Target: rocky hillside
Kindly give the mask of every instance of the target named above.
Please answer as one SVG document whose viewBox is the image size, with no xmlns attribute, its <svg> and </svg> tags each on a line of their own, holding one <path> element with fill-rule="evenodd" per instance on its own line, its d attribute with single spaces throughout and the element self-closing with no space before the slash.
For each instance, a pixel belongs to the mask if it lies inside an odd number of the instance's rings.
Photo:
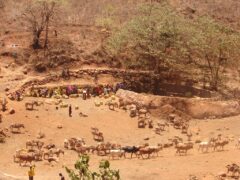
<svg viewBox="0 0 240 180">
<path fill-rule="evenodd" d="M 32 30 L 24 15 L 28 6 L 24 0 L 0 1 L 0 6 L 1 10 L 0 15 L 1 23 L 2 27 L 0 31 L 0 59 L 3 60 L 10 57 L 17 64 L 27 66 L 28 71 L 49 72 L 68 67 L 78 69 L 85 65 L 110 67 L 119 68 L 124 68 L 122 61 L 130 61 L 132 56 L 131 51 L 129 54 L 116 57 L 110 56 L 104 45 L 115 31 L 125 25 L 126 22 L 137 15 L 137 9 L 142 3 L 151 2 L 144 0 L 135 1 L 133 0 L 106 0 L 102 1 L 96 0 L 89 1 L 75 0 L 66 0 L 64 3 L 57 6 L 56 17 L 51 23 L 49 27 L 49 44 L 47 49 L 32 49 L 31 44 L 33 39 Z M 240 2 L 237 0 L 212 0 L 208 1 L 196 0 L 169 0 L 170 5 L 179 13 L 189 19 L 195 18 L 205 15 L 209 15 L 219 22 L 238 31 L 240 27 L 240 9 Z M 167 73 L 173 78 L 165 81 L 163 90 L 165 94 L 174 87 L 178 87 L 181 92 L 182 85 L 193 86 L 200 89 L 203 87 L 202 78 L 202 72 L 194 68 L 187 72 L 178 71 L 164 67 L 160 70 Z M 232 81 L 226 85 L 229 87 L 238 87 L 239 75 L 236 70 L 227 69 L 224 74 Z M 44 44 L 45 30 L 43 30 L 40 40 L 40 44 Z M 134 65 L 135 69 L 138 69 L 138 66 Z M 183 80 L 175 82 L 179 78 Z M 189 65 L 186 69 L 190 70 Z M 173 73 L 176 76 L 171 76 Z"/>
</svg>

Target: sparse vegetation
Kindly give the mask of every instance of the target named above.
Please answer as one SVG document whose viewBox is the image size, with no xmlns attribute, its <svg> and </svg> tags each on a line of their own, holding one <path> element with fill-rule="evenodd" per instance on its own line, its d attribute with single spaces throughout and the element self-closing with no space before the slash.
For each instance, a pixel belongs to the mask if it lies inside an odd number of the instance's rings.
<svg viewBox="0 0 240 180">
<path fill-rule="evenodd" d="M 23 14 L 24 19 L 26 20 L 33 34 L 33 42 L 32 47 L 35 49 L 37 49 L 41 47 L 40 42 L 41 35 L 45 30 L 45 37 L 44 44 L 44 48 L 47 48 L 48 44 L 48 34 L 50 23 L 52 20 L 55 14 L 56 8 L 56 3 L 58 2 L 51 0 L 53 1 L 40 0 L 42 1 L 31 1 L 26 4 L 26 8 L 24 13 Z"/>
<path fill-rule="evenodd" d="M 211 89 L 216 90 L 222 78 L 224 70 L 229 65 L 238 61 L 240 42 L 240 35 L 238 32 L 218 23 L 211 18 L 206 16 L 206 17 L 197 18 L 193 20 L 187 19 L 180 15 L 167 4 L 151 3 L 147 3 L 139 8 L 139 14 L 130 21 L 120 30 L 116 31 L 114 35 L 110 39 L 107 45 L 108 49 L 116 56 L 120 55 L 124 53 L 131 56 L 131 60 L 124 62 L 126 66 L 132 68 L 134 66 L 141 69 L 154 69 L 158 74 L 162 67 L 166 66 L 176 70 L 180 68 L 183 71 L 187 71 L 189 66 L 187 65 L 192 63 L 194 68 L 200 68 L 204 75 L 208 73 L 208 79 L 211 85 Z"/>
<path fill-rule="evenodd" d="M 81 155 L 80 157 L 79 155 L 79 159 L 75 164 L 75 169 L 77 172 L 66 167 L 65 168 L 71 180 L 119 180 L 120 178 L 119 170 L 111 170 L 109 161 L 105 160 L 102 160 L 99 165 L 99 173 L 97 172 L 93 172 L 90 170 L 89 169 L 89 161 L 90 159 L 88 155 Z"/>
</svg>

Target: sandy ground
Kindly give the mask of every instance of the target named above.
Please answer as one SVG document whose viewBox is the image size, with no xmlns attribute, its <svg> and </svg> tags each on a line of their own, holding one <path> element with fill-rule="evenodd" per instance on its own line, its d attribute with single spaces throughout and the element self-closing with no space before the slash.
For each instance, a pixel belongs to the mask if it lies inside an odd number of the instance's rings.
<svg viewBox="0 0 240 180">
<path fill-rule="evenodd" d="M 97 98 L 94 98 L 84 101 L 80 98 L 65 100 L 63 101 L 74 106 L 79 106 L 79 110 L 73 110 L 73 117 L 68 117 L 68 109 L 62 109 L 56 110 L 54 105 L 45 104 L 34 111 L 26 111 L 24 105 L 25 101 L 30 101 L 31 98 L 26 98 L 21 102 L 9 102 L 8 108 L 13 107 L 17 111 L 12 116 L 5 112 L 3 121 L 0 125 L 3 129 L 13 123 L 24 123 L 26 127 L 22 134 L 12 134 L 5 144 L 0 144 L 0 174 L 4 173 L 16 176 L 26 180 L 27 167 L 21 167 L 12 161 L 15 150 L 25 147 L 25 142 L 28 140 L 36 139 L 36 135 L 40 131 L 46 134 L 46 138 L 42 139 L 46 143 L 51 142 L 56 144 L 59 148 L 63 148 L 63 142 L 65 138 L 76 137 L 83 137 L 88 145 L 96 145 L 92 137 L 90 127 L 98 127 L 103 133 L 106 141 L 115 142 L 125 145 L 137 145 L 147 142 L 151 145 L 164 142 L 169 138 L 178 135 L 186 139 L 185 135 L 181 135 L 180 132 L 171 127 L 168 131 L 164 132 L 162 136 L 155 134 L 152 129 L 137 129 L 137 119 L 128 117 L 128 113 L 122 110 L 110 111 L 107 106 L 95 107 L 94 102 Z M 196 144 L 193 150 L 190 150 L 187 156 L 176 156 L 174 147 L 165 149 L 161 152 L 159 157 L 144 160 L 135 158 L 131 159 L 111 160 L 112 169 L 120 169 L 122 180 L 143 180 L 147 179 L 156 180 L 160 179 L 169 180 L 177 179 L 180 180 L 187 179 L 189 175 L 193 174 L 202 179 L 213 179 L 213 176 L 225 170 L 226 165 L 233 162 L 240 163 L 240 161 L 237 157 L 240 155 L 240 151 L 235 148 L 236 142 L 231 142 L 223 152 L 219 152 L 201 153 L 197 151 L 198 146 Z M 200 129 L 200 136 L 202 140 L 212 136 L 216 136 L 219 132 L 225 135 L 233 134 L 236 140 L 240 135 L 239 126 L 240 128 L 239 116 L 230 118 L 213 120 L 192 120 L 191 127 L 193 131 Z M 63 166 L 72 167 L 77 157 L 77 153 L 69 150 L 65 150 L 65 155 L 61 157 L 59 163 L 52 166 L 45 162 L 36 162 L 36 180 L 57 180 L 59 171 L 66 175 Z M 101 159 L 108 159 L 108 157 L 100 157 L 95 155 L 91 155 L 91 168 L 96 169 Z M 82 112 L 89 117 L 79 117 L 78 112 Z M 57 128 L 58 125 L 63 125 L 62 129 Z M 193 139 L 200 138 L 194 134 Z M 147 141 L 143 140 L 147 137 L 151 138 Z M 47 99 L 39 98 L 42 102 Z M 154 120 L 159 119 L 155 117 Z"/>
<path fill-rule="evenodd" d="M 46 143 L 55 143 L 58 147 L 63 149 L 63 143 L 64 139 L 74 137 L 83 137 L 88 145 L 97 145 L 91 134 L 91 127 L 97 127 L 103 132 L 105 141 L 116 142 L 122 145 L 139 145 L 147 142 L 151 145 L 155 145 L 158 143 L 165 143 L 167 139 L 177 135 L 183 137 L 186 141 L 186 136 L 171 127 L 160 136 L 155 134 L 152 129 L 137 129 L 137 119 L 129 117 L 128 113 L 122 110 L 110 111 L 107 106 L 95 107 L 94 101 L 99 99 L 94 98 L 84 101 L 80 98 L 74 99 L 64 100 L 65 103 L 72 104 L 73 108 L 73 117 L 68 117 L 68 109 L 62 109 L 56 110 L 55 105 L 50 105 L 46 103 L 34 111 L 26 111 L 24 105 L 26 101 L 31 101 L 31 98 L 26 98 L 21 102 L 15 102 L 9 101 L 8 108 L 14 108 L 17 112 L 10 116 L 7 112 L 3 113 L 3 123 L 0 123 L 0 128 L 8 127 L 13 123 L 23 123 L 26 127 L 22 134 L 11 134 L 5 144 L 0 144 L 0 180 L 21 179 L 27 179 L 27 175 L 28 167 L 22 167 L 13 162 L 13 155 L 17 149 L 24 148 L 27 140 L 35 139 L 39 131 L 43 132 L 47 136 L 42 140 Z M 226 171 L 225 166 L 230 163 L 236 163 L 240 164 L 240 150 L 236 149 L 235 145 L 240 133 L 239 129 L 240 125 L 239 117 L 231 117 L 231 118 L 208 120 L 192 120 L 190 128 L 196 133 L 199 128 L 200 132 L 198 136 L 193 132 L 193 140 L 198 139 L 203 140 L 221 133 L 224 135 L 229 135 L 234 136 L 235 140 L 225 147 L 225 151 L 204 153 L 198 152 L 198 147 L 196 144 L 193 150 L 190 150 L 187 156 L 176 156 L 174 147 L 168 148 L 160 152 L 160 156 L 145 160 L 135 158 L 131 159 L 111 160 L 111 165 L 113 169 L 120 169 L 121 179 L 126 180 L 185 180 L 192 174 L 203 180 L 213 180 L 215 175 L 221 172 Z M 36 180 L 59 180 L 58 173 L 61 172 L 67 177 L 63 166 L 72 167 L 78 156 L 76 152 L 65 149 L 65 155 L 61 157 L 59 163 L 52 166 L 44 161 L 40 162 L 36 162 Z M 17 87 L 24 82 L 37 77 L 29 75 L 23 75 L 22 71 L 23 67 L 11 68 L 5 68 L 5 66 L 13 61 L 10 59 L 1 59 L 0 86 L 0 97 L 4 97 L 4 90 L 7 86 L 12 89 Z M 101 159 L 108 159 L 108 157 L 103 157 L 91 155 L 90 165 L 91 169 L 96 170 Z M 89 116 L 84 118 L 79 116 L 79 111 Z M 159 117 L 152 117 L 154 121 L 159 120 Z M 57 128 L 58 125 L 63 125 L 62 129 Z M 39 98 L 40 102 L 48 99 Z M 79 106 L 79 110 L 74 109 L 75 106 Z M 143 140 L 148 137 L 148 141 Z"/>
</svg>

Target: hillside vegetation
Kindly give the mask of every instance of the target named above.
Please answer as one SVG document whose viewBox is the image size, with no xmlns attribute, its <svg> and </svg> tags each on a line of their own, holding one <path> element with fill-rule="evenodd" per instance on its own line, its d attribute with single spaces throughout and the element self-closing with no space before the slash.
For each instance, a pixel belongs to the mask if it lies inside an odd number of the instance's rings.
<svg viewBox="0 0 240 180">
<path fill-rule="evenodd" d="M 217 90 L 221 87 L 225 87 L 225 82 L 234 74 L 239 71 L 240 39 L 239 28 L 239 13 L 240 3 L 236 0 L 225 1 L 221 0 L 211 0 L 207 1 L 195 0 L 142 0 L 138 1 L 128 0 L 105 0 L 101 1 L 97 0 L 88 1 L 82 0 L 31 0 L 27 1 L 21 0 L 13 0 L 5 1 L 0 1 L 2 27 L 0 32 L 2 45 L 1 56 L 9 56 L 15 59 L 16 63 L 34 66 L 37 71 L 43 71 L 64 66 L 75 67 L 80 67 L 84 64 L 95 64 L 120 68 L 148 70 L 158 74 L 165 71 L 187 74 L 195 81 L 201 82 L 206 89 Z M 17 40 L 20 44 L 16 51 L 7 46 L 15 43 Z"/>
</svg>

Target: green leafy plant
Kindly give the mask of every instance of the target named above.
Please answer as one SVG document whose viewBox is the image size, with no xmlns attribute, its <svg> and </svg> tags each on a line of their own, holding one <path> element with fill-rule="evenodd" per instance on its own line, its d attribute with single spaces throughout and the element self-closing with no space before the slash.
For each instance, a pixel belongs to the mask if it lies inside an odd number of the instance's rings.
<svg viewBox="0 0 240 180">
<path fill-rule="evenodd" d="M 168 67 L 168 69 L 175 71 L 195 73 L 193 71 L 199 70 L 202 74 L 202 76 L 207 76 L 211 89 L 217 91 L 219 86 L 223 80 L 224 76 L 224 70 L 231 65 L 239 63 L 238 58 L 240 54 L 240 33 L 228 27 L 223 25 L 207 16 L 191 19 L 189 19 L 176 12 L 170 5 L 165 2 L 161 3 L 156 3 L 152 2 L 141 5 L 136 16 L 114 33 L 109 39 L 106 47 L 109 53 L 116 57 L 123 55 L 127 56 L 123 62 L 123 64 L 127 67 L 132 69 L 134 64 L 138 69 L 153 70 L 157 73 L 160 73 L 162 67 Z"/>
<path fill-rule="evenodd" d="M 89 169 L 89 163 L 90 157 L 87 155 L 81 155 L 80 157 L 79 155 L 79 159 L 75 164 L 75 170 L 70 169 L 67 167 L 65 167 L 70 179 L 73 180 L 120 180 L 120 177 L 119 170 L 111 170 L 109 161 L 105 160 L 102 160 L 99 165 L 99 172 L 93 172 L 90 170 Z"/>
</svg>

